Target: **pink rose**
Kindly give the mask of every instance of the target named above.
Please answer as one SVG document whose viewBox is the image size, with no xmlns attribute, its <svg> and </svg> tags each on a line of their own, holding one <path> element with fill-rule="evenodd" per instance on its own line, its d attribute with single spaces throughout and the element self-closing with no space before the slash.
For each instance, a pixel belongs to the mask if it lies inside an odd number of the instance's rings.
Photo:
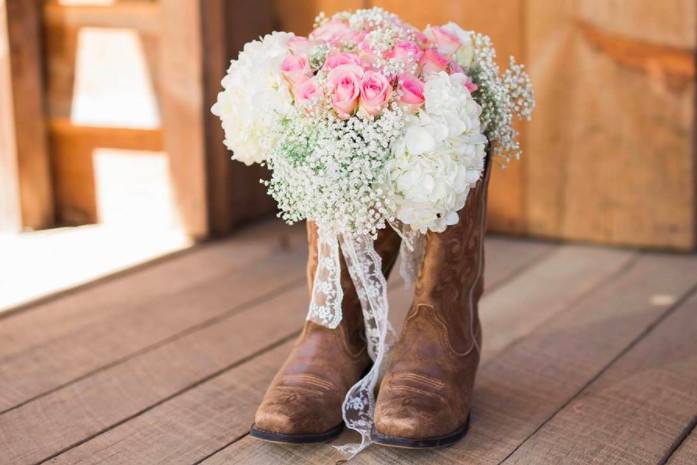
<svg viewBox="0 0 697 465">
<path fill-rule="evenodd" d="M 425 33 L 427 36 L 436 47 L 439 53 L 446 55 L 453 55 L 461 45 L 459 38 L 451 32 L 441 27 L 428 27 Z"/>
<path fill-rule="evenodd" d="M 331 91 L 331 98 L 332 106 L 340 118 L 345 119 L 349 118 L 357 108 L 359 98 L 363 71 L 361 67 L 354 64 L 344 64 L 338 66 L 330 71 L 328 75 Z"/>
<path fill-rule="evenodd" d="M 322 95 L 321 88 L 318 84 L 316 78 L 311 78 L 293 86 L 293 94 L 297 104 L 302 105 L 300 106 L 310 103 Z"/>
<path fill-rule="evenodd" d="M 342 65 L 349 64 L 360 65 L 360 59 L 356 55 L 349 53 L 343 53 L 337 52 L 329 55 L 326 59 L 324 64 L 324 68 L 330 70 Z"/>
<path fill-rule="evenodd" d="M 418 44 L 414 42 L 405 41 L 397 44 L 386 54 L 386 58 L 390 59 L 397 58 L 395 59 L 413 60 L 418 62 L 423 54 L 423 50 L 419 46 Z"/>
<path fill-rule="evenodd" d="M 347 23 L 338 19 L 333 19 L 326 22 L 311 32 L 310 39 L 335 44 L 347 37 L 350 36 L 352 32 Z"/>
<path fill-rule="evenodd" d="M 475 92 L 478 88 L 478 86 L 473 82 L 469 76 L 466 76 L 465 86 L 467 90 L 471 93 Z"/>
<path fill-rule="evenodd" d="M 434 49 L 427 49 L 424 53 L 419 63 L 423 74 L 428 74 L 435 73 L 446 70 L 450 61 L 447 58 L 440 54 Z"/>
<path fill-rule="evenodd" d="M 424 83 L 412 75 L 404 74 L 399 77 L 400 103 L 407 105 L 411 105 L 418 106 L 424 103 L 425 100 L 424 95 Z"/>
<path fill-rule="evenodd" d="M 295 36 L 288 40 L 287 46 L 291 52 L 295 55 L 299 55 L 300 56 L 308 54 L 309 48 L 309 41 L 307 38 L 300 36 Z"/>
<path fill-rule="evenodd" d="M 298 56 L 290 54 L 282 61 L 281 70 L 284 76 L 290 83 L 294 85 L 308 79 L 312 74 L 307 57 L 305 56 Z"/>
<path fill-rule="evenodd" d="M 449 63 L 449 74 L 461 73 L 465 73 L 463 69 L 457 62 L 453 61 Z"/>
<path fill-rule="evenodd" d="M 367 71 L 363 76 L 361 83 L 360 108 L 368 114 L 374 116 L 380 113 L 387 103 L 392 93 L 392 86 L 387 78 L 381 73 L 374 71 Z"/>
<path fill-rule="evenodd" d="M 423 32 L 417 31 L 415 37 L 416 42 L 422 49 L 428 48 L 429 44 L 429 39 Z"/>
</svg>

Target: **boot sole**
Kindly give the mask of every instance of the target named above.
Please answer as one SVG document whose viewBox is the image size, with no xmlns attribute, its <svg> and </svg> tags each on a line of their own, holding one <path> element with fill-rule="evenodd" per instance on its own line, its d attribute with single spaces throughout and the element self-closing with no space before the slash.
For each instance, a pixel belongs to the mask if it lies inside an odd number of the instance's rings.
<svg viewBox="0 0 697 465">
<path fill-rule="evenodd" d="M 258 429 L 254 424 L 250 429 L 250 436 L 263 441 L 286 444 L 304 444 L 321 443 L 329 441 L 339 436 L 344 428 L 343 422 L 335 427 L 325 432 L 319 433 L 297 434 L 290 434 L 276 433 L 260 429 Z"/>
<path fill-rule="evenodd" d="M 385 435 L 379 432 L 373 427 L 371 433 L 371 439 L 374 443 L 385 446 L 390 447 L 410 449 L 421 449 L 442 448 L 449 447 L 466 435 L 469 429 L 470 417 L 468 416 L 466 422 L 460 427 L 451 433 L 441 436 L 419 439 L 407 438 Z"/>
</svg>

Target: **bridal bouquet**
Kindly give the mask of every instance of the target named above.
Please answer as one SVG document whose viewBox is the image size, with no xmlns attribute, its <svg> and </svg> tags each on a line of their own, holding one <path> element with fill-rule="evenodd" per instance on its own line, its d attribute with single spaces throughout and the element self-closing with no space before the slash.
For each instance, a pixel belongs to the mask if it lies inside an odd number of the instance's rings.
<svg viewBox="0 0 697 465">
<path fill-rule="evenodd" d="M 281 217 L 290 223 L 306 219 L 316 222 L 319 229 L 319 262 L 308 318 L 333 328 L 341 321 L 341 296 L 339 253 L 343 253 L 363 305 L 370 352 L 375 361 L 374 370 L 348 393 L 343 410 L 347 425 L 364 433 L 371 425 L 373 390 L 387 345 L 389 330 L 384 276 L 371 242 L 380 228 L 393 227 L 403 235 L 408 250 L 420 233 L 439 232 L 459 221 L 458 211 L 463 208 L 469 191 L 482 176 L 487 152 L 505 161 L 521 155 L 512 117 L 530 118 L 534 103 L 530 81 L 523 68 L 511 58 L 508 70 L 501 74 L 496 64 L 494 47 L 486 35 L 464 30 L 453 23 L 420 31 L 380 8 L 317 17 L 315 28 L 307 38 L 279 31 L 245 45 L 237 60 L 233 60 L 222 83 L 224 87 L 211 111 L 222 119 L 226 145 L 233 153 L 232 158 L 248 164 L 263 163 L 270 169 L 271 179 L 262 181 L 278 204 Z"/>
</svg>

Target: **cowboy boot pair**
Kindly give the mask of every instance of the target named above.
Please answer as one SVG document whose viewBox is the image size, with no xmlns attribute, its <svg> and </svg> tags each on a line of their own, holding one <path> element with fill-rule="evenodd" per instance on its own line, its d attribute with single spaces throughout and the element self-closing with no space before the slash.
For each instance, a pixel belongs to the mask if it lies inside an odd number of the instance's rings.
<svg viewBox="0 0 697 465">
<path fill-rule="evenodd" d="M 342 255 L 341 260 L 341 286 L 343 290 L 342 319 L 337 328 L 331 329 L 307 320 L 288 358 L 271 383 L 256 414 L 250 434 L 254 437 L 270 441 L 289 443 L 309 443 L 326 441 L 338 435 L 343 428 L 342 405 L 347 392 L 368 370 L 372 363 L 367 351 L 363 315 L 359 298 Z M 380 231 L 374 245 L 382 260 L 383 275 L 388 276 L 397 258 L 401 241 L 398 235 L 389 227 Z M 307 270 L 309 288 L 311 294 L 318 261 L 317 243 L 318 233 L 316 224 L 307 222 L 309 252 Z"/>
<path fill-rule="evenodd" d="M 483 248 L 486 214 L 486 196 L 490 169 L 488 161 L 484 177 L 470 192 L 465 206 L 459 213 L 460 221 L 443 232 L 427 234 L 424 257 L 417 282 L 414 300 L 399 338 L 390 355 L 390 363 L 379 388 L 372 435 L 373 441 L 383 445 L 418 448 L 446 446 L 456 441 L 467 432 L 474 380 L 479 361 L 481 342 L 481 328 L 478 316 L 478 302 L 483 290 L 484 252 Z M 370 367 L 364 336 L 363 317 L 356 292 L 342 259 L 341 281 L 344 292 L 342 323 L 333 331 L 308 320 L 288 359 L 272 382 L 256 414 L 251 436 L 279 442 L 302 443 L 326 441 L 338 435 L 343 427 L 341 411 L 346 392 Z M 383 261 L 383 273 L 388 275 L 397 257 L 400 239 L 389 227 L 379 234 L 375 246 Z M 308 265 L 308 280 L 311 288 L 317 261 L 316 252 L 317 230 L 308 223 L 310 254 Z"/>
</svg>

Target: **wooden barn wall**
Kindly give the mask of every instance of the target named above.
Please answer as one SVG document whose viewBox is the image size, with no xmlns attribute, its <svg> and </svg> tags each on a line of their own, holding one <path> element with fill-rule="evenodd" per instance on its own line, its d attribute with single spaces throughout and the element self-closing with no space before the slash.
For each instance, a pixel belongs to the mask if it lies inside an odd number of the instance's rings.
<svg viewBox="0 0 697 465">
<path fill-rule="evenodd" d="M 695 57 L 697 41 L 697 3 L 693 0 L 669 0 L 658 2 L 647 0 L 492 0 L 485 2 L 470 0 L 373 0 L 367 1 L 275 0 L 279 27 L 302 34 L 309 32 L 314 14 L 375 5 L 391 10 L 417 26 L 455 21 L 464 27 L 489 33 L 498 49 L 501 66 L 511 54 L 527 65 L 537 92 L 537 107 L 533 122 L 521 128 L 524 157 L 504 170 L 496 169 L 491 184 L 489 225 L 491 230 L 562 239 L 659 248 L 694 249 L 697 210 L 695 168 Z"/>
</svg>

